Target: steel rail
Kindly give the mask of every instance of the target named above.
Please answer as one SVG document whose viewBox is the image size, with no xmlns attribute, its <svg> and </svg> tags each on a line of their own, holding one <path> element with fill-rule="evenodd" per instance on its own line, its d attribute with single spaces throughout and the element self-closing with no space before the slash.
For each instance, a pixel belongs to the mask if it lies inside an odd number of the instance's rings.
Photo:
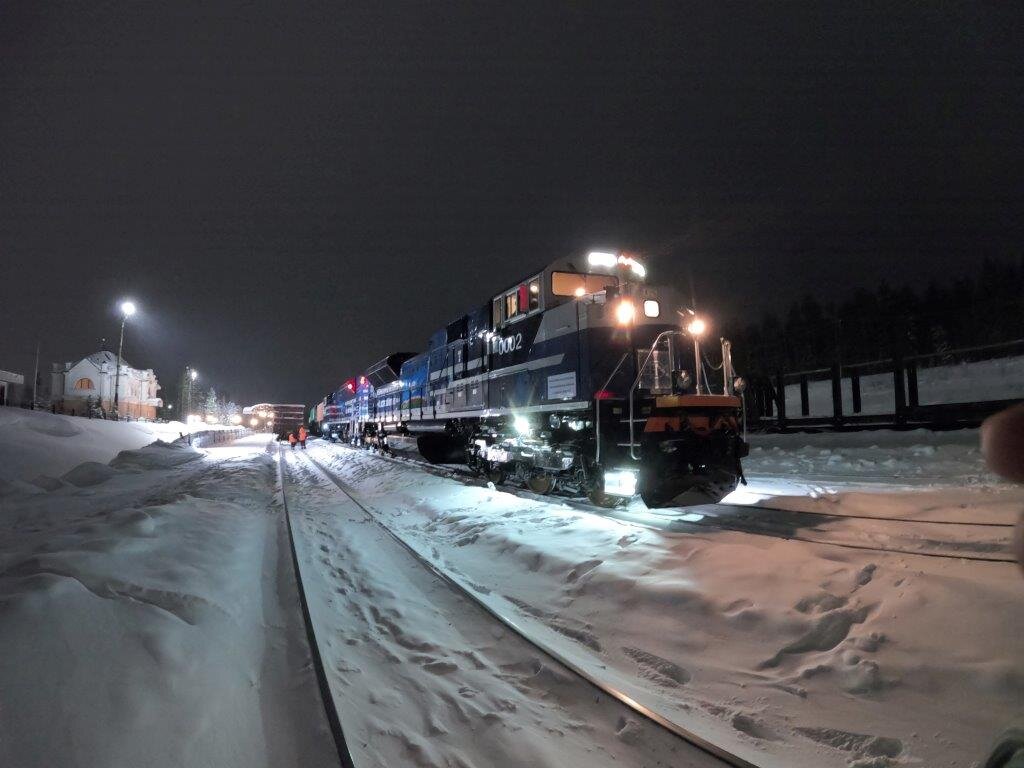
<svg viewBox="0 0 1024 768">
<path fill-rule="evenodd" d="M 315 635 L 315 631 L 302 579 L 291 520 L 286 501 L 282 454 L 280 446 L 278 446 L 277 457 L 277 491 L 284 514 L 300 605 L 306 630 L 306 635 L 322 701 L 329 728 L 333 739 L 340 764 L 344 768 L 356 768 L 346 741 L 335 702 L 328 681 L 323 661 Z"/>
<path fill-rule="evenodd" d="M 610 684 L 595 677 L 580 666 L 546 644 L 533 637 L 516 621 L 479 598 L 474 592 L 425 557 L 398 535 L 355 497 L 334 473 L 308 454 L 303 454 L 307 460 L 387 534 L 422 565 L 468 600 L 512 631 L 522 639 L 599 690 L 619 701 L 638 715 L 734 768 L 758 768 L 754 764 L 705 739 L 640 703 Z"/>
</svg>

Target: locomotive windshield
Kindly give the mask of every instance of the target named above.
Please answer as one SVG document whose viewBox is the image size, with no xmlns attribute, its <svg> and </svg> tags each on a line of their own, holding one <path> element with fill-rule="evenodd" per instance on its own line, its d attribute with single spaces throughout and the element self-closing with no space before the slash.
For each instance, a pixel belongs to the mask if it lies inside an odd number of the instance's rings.
<svg viewBox="0 0 1024 768">
<path fill-rule="evenodd" d="M 618 284 L 618 278 L 612 275 L 562 272 L 552 272 L 552 293 L 557 296 L 578 296 L 595 293 L 603 290 L 609 286 L 614 286 Z"/>
<path fill-rule="evenodd" d="M 672 371 L 674 367 L 674 348 L 671 336 L 665 336 L 652 353 L 650 348 L 638 348 L 636 352 L 637 356 L 637 365 L 640 370 L 639 388 L 653 394 L 670 394 L 672 390 Z"/>
</svg>

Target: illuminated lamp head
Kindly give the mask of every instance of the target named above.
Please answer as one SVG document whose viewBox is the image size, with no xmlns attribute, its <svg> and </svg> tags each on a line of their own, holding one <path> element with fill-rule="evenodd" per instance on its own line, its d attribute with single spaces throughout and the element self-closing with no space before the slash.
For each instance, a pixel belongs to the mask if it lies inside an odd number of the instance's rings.
<svg viewBox="0 0 1024 768">
<path fill-rule="evenodd" d="M 620 301 L 615 310 L 616 318 L 619 324 L 624 326 L 632 323 L 635 317 L 636 312 L 634 304 L 629 299 L 624 299 Z"/>
</svg>

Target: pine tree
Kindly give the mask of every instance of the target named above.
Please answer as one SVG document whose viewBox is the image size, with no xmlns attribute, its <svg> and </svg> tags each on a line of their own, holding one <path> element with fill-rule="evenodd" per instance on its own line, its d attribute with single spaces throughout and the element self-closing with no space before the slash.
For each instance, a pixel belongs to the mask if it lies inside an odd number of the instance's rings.
<svg viewBox="0 0 1024 768">
<path fill-rule="evenodd" d="M 211 418 L 219 421 L 219 407 L 218 400 L 215 389 L 212 386 L 207 393 L 203 408 L 204 417 Z"/>
</svg>

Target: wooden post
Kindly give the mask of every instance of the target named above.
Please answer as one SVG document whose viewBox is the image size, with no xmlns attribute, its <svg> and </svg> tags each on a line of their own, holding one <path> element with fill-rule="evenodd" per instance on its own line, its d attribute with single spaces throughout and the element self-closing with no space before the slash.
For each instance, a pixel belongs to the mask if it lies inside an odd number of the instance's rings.
<svg viewBox="0 0 1024 768">
<path fill-rule="evenodd" d="M 842 426 L 843 422 L 842 392 L 841 385 L 841 367 L 837 364 L 832 367 L 831 376 L 832 399 L 833 405 L 833 420 L 836 427 Z"/>
<path fill-rule="evenodd" d="M 808 379 L 806 374 L 801 374 L 799 381 L 801 405 L 801 415 L 805 417 L 809 416 L 809 404 Z"/>
<path fill-rule="evenodd" d="M 783 372 L 779 371 L 776 375 L 776 401 L 778 413 L 777 422 L 780 430 L 785 429 L 786 423 L 785 381 Z"/>
<path fill-rule="evenodd" d="M 906 396 L 903 361 L 901 357 L 893 357 L 893 366 L 894 398 L 895 421 L 897 425 L 901 425 L 905 423 L 906 415 Z"/>
<path fill-rule="evenodd" d="M 859 372 L 853 371 L 851 375 L 852 403 L 853 413 L 858 414 L 862 411 L 862 405 L 860 383 L 860 376 Z"/>
<path fill-rule="evenodd" d="M 917 409 L 919 404 L 919 398 L 916 360 L 912 360 L 906 367 L 907 388 L 909 408 L 912 410 Z"/>
</svg>

